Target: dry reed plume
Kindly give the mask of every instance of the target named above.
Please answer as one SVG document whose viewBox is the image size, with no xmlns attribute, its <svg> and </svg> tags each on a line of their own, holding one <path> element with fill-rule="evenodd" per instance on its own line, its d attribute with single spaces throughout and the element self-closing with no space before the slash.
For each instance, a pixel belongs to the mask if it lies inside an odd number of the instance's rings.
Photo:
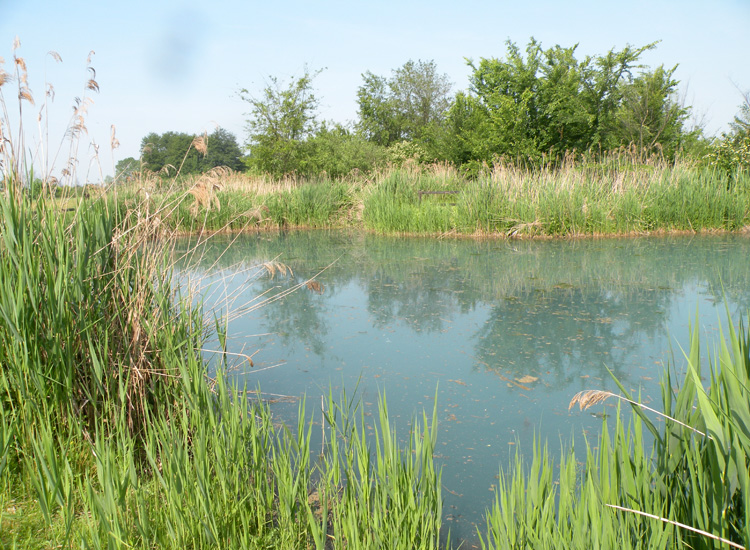
<svg viewBox="0 0 750 550">
<path fill-rule="evenodd" d="M 700 435 L 705 437 L 706 434 L 688 425 L 657 410 L 638 402 L 608 391 L 602 390 L 586 390 L 576 393 L 569 404 L 569 410 L 578 403 L 580 411 L 587 410 L 592 407 L 607 400 L 610 396 L 651 412 L 676 423 Z"/>
</svg>

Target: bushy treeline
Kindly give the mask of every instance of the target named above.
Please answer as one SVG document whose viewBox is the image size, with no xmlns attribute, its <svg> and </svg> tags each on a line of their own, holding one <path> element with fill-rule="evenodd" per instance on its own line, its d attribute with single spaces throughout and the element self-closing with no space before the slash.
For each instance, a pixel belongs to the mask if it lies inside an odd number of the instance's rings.
<svg viewBox="0 0 750 550">
<path fill-rule="evenodd" d="M 181 173 L 203 172 L 218 165 L 274 175 L 327 176 L 336 178 L 410 160 L 448 163 L 471 175 L 500 162 L 527 168 L 551 167 L 584 154 L 590 160 L 620 149 L 641 160 L 656 156 L 669 162 L 685 157 L 726 172 L 750 168 L 750 111 L 747 97 L 729 132 L 718 138 L 705 137 L 701 128 L 690 124 L 691 107 L 680 101 L 674 67 L 648 67 L 640 60 L 645 52 L 655 49 L 657 43 L 609 51 L 603 55 L 576 57 L 576 46 L 543 48 L 533 37 L 524 50 L 508 40 L 505 56 L 466 60 L 471 70 L 467 89 L 452 94 L 453 86 L 447 75 L 439 72 L 434 61 L 409 61 L 386 76 L 365 72 L 357 92 L 358 120 L 346 124 L 320 120 L 318 112 L 320 101 L 313 83 L 319 72 L 306 69 L 303 75 L 285 82 L 273 77 L 258 96 L 243 88 L 239 94 L 249 105 L 246 140 L 242 150 L 233 136 L 221 128 L 208 137 L 208 151 L 202 155 L 193 147 L 193 136 L 171 132 L 147 135 L 142 142 L 142 167 L 154 172 L 182 166 Z"/>
<path fill-rule="evenodd" d="M 180 132 L 150 133 L 141 140 L 141 161 L 128 157 L 118 162 L 116 168 L 117 179 L 124 180 L 143 170 L 168 176 L 179 172 L 184 175 L 202 173 L 222 165 L 236 171 L 244 170 L 243 154 L 235 135 L 222 128 L 218 128 L 211 133 L 197 136 Z"/>
</svg>

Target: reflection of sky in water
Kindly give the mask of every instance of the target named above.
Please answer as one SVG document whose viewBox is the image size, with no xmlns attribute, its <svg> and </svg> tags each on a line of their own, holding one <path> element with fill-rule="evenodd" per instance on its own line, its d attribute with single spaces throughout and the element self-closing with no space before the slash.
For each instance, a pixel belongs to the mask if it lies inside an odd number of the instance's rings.
<svg viewBox="0 0 750 550">
<path fill-rule="evenodd" d="M 215 263 L 220 273 L 209 278 L 217 291 L 207 305 L 225 293 L 239 296 L 234 307 L 265 292 L 272 294 L 315 276 L 323 292 L 304 288 L 230 323 L 230 351 L 254 353 L 255 368 L 238 379 L 271 394 L 305 395 L 311 412 L 331 386 L 335 395 L 344 387 L 351 396 L 355 387 L 370 414 L 379 392 L 384 392 L 400 438 L 407 439 L 409 419 L 425 410 L 431 414 L 437 387 L 439 426 L 437 457 L 443 468 L 445 509 L 454 537 L 471 537 L 483 511 L 491 505 L 498 469 L 506 466 L 517 447 L 529 455 L 535 433 L 548 441 L 552 456 L 558 456 L 561 439 L 567 445 L 587 432 L 595 439 L 602 421 L 591 414 L 614 410 L 614 401 L 587 412 L 567 411 L 571 396 L 584 389 L 617 389 L 606 368 L 612 369 L 625 386 L 647 401 L 659 400 L 658 381 L 673 349 L 678 365 L 698 306 L 700 333 L 710 340 L 725 317 L 722 287 L 735 320 L 750 305 L 750 239 L 738 236 L 538 242 L 454 241 L 357 236 L 341 233 L 303 233 L 240 236 L 228 251 L 220 238 L 203 250 L 203 266 Z M 277 257 L 293 269 L 293 277 L 252 277 L 253 270 L 231 279 L 227 274 Z M 296 416 L 297 404 L 275 404 L 276 414 L 284 419 Z"/>
</svg>

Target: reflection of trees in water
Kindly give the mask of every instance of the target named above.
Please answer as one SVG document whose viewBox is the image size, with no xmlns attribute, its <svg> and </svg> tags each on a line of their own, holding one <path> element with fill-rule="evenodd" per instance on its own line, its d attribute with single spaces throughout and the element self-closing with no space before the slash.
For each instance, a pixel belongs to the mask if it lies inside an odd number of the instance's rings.
<svg viewBox="0 0 750 550">
<path fill-rule="evenodd" d="M 411 265 L 407 274 L 395 274 L 390 270 L 378 270 L 365 282 L 368 299 L 367 307 L 375 325 L 381 327 L 390 323 L 395 319 L 399 319 L 416 331 L 432 332 L 444 330 L 447 321 L 454 318 L 458 312 L 464 314 L 475 307 L 480 298 L 480 293 L 469 285 L 464 272 L 453 266 L 435 265 L 434 261 L 427 264 L 420 261 Z"/>
<path fill-rule="evenodd" d="M 561 382 L 576 376 L 577 365 L 604 370 L 605 363 L 621 375 L 625 358 L 640 337 L 661 332 L 674 293 L 690 285 L 711 279 L 705 290 L 717 302 L 726 298 L 745 311 L 750 307 L 750 272 L 747 268 L 748 238 L 733 236 L 689 238 L 642 238 L 569 241 L 458 241 L 418 238 L 412 239 L 339 232 L 288 232 L 216 237 L 203 244 L 193 257 L 204 267 L 252 266 L 275 258 L 293 268 L 295 281 L 305 280 L 335 261 L 318 279 L 327 289 L 322 297 L 303 289 L 265 307 L 267 330 L 279 333 L 284 344 L 300 340 L 315 353 L 323 353 L 329 331 L 325 298 L 352 282 L 367 294 L 367 308 L 375 325 L 381 327 L 400 320 L 416 331 L 431 332 L 444 330 L 448 322 L 481 306 L 490 306 L 490 317 L 476 335 L 476 358 L 491 368 L 511 369 L 514 361 L 525 374 L 531 368 L 555 371 Z M 277 281 L 260 280 L 252 289 L 259 293 L 281 284 Z"/>
<path fill-rule="evenodd" d="M 316 355 L 322 357 L 327 349 L 326 337 L 330 329 L 328 322 L 324 314 L 323 297 L 305 288 L 302 288 L 282 298 L 264 306 L 263 324 L 267 332 L 276 334 L 284 346 L 300 343 Z M 263 281 L 262 287 L 264 291 L 273 292 L 278 283 L 277 281 Z"/>
<path fill-rule="evenodd" d="M 476 333 L 475 368 L 515 377 L 526 375 L 541 376 L 558 387 L 567 385 L 580 378 L 582 371 L 608 378 L 606 367 L 610 368 L 621 381 L 627 380 L 630 369 L 628 358 L 641 344 L 643 336 L 664 333 L 664 316 L 672 296 L 667 290 L 644 290 L 637 296 L 615 293 L 603 289 L 554 288 L 527 292 L 498 301 L 493 307 L 485 325 Z"/>
</svg>

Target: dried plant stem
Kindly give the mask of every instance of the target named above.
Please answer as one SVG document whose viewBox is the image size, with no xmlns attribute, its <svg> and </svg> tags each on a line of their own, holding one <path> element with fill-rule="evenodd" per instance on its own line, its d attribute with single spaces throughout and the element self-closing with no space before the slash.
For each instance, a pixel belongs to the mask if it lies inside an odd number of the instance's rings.
<svg viewBox="0 0 750 550">
<path fill-rule="evenodd" d="M 744 550 L 745 547 L 741 545 L 728 540 L 708 532 L 692 527 L 688 525 L 652 514 L 611 504 L 604 504 L 608 507 L 622 511 L 632 513 L 653 519 L 654 519 L 676 526 L 721 542 L 738 549 Z"/>
<path fill-rule="evenodd" d="M 607 398 L 612 397 L 625 401 L 633 405 L 649 411 L 674 422 L 704 437 L 708 436 L 699 430 L 661 412 L 643 404 L 629 399 L 623 396 L 602 390 L 586 390 L 577 393 L 572 399 L 569 405 L 569 411 L 577 402 L 580 410 L 586 410 L 593 406 L 606 400 Z"/>
</svg>

